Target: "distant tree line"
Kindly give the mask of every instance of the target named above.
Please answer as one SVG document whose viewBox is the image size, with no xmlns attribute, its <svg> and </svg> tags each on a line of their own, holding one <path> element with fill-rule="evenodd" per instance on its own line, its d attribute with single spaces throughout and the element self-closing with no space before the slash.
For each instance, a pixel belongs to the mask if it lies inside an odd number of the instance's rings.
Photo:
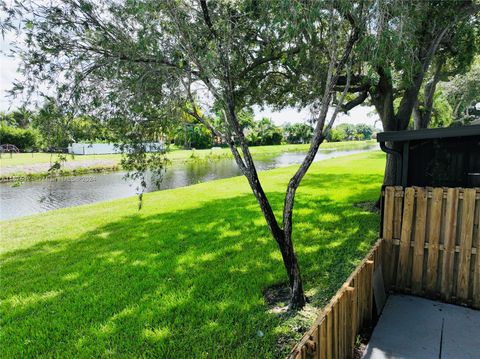
<svg viewBox="0 0 480 359">
<path fill-rule="evenodd" d="M 105 124 L 89 116 L 74 116 L 62 113 L 53 106 L 46 106 L 37 112 L 33 112 L 22 109 L 7 113 L 0 113 L 0 144 L 12 144 L 23 150 L 60 150 L 64 149 L 73 142 L 110 142 L 114 140 L 113 131 Z"/>
<path fill-rule="evenodd" d="M 0 144 L 12 144 L 23 150 L 65 150 L 72 142 L 85 142 L 89 143 L 108 142 L 116 142 L 114 127 L 115 122 L 105 123 L 88 116 L 72 116 L 68 114 L 63 114 L 52 106 L 46 106 L 37 112 L 33 112 L 25 110 L 18 110 L 8 113 L 0 114 Z M 264 117 L 259 120 L 255 120 L 253 110 L 243 111 L 241 122 L 247 143 L 251 146 L 278 145 L 283 144 L 306 144 L 311 141 L 313 134 L 313 127 L 308 123 L 288 123 L 282 126 L 276 125 L 271 119 Z M 221 138 L 217 138 L 206 126 L 185 116 L 183 122 L 175 122 L 163 132 L 158 132 L 158 136 L 151 139 L 155 141 L 161 138 L 178 147 L 188 149 L 192 148 L 203 149 L 225 145 Z M 327 138 L 329 142 L 364 140 L 370 140 L 374 132 L 373 127 L 365 124 L 342 124 L 333 128 Z"/>
<path fill-rule="evenodd" d="M 349 124 L 345 123 L 337 126 L 332 129 L 326 139 L 330 142 L 348 141 L 359 140 L 371 140 L 374 133 L 374 127 L 364 124 Z"/>
</svg>

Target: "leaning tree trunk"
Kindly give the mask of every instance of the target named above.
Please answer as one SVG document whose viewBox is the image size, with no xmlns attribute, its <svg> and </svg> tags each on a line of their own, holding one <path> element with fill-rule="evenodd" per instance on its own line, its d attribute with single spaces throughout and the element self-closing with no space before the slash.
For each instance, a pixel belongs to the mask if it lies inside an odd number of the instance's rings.
<svg viewBox="0 0 480 359">
<path fill-rule="evenodd" d="M 238 166 L 246 178 L 259 205 L 266 221 L 270 231 L 280 250 L 285 268 L 288 276 L 291 293 L 291 298 L 289 306 L 292 309 L 300 309 L 305 305 L 306 301 L 298 261 L 295 253 L 290 230 L 290 236 L 286 236 L 285 230 L 280 227 L 259 179 L 254 162 L 248 147 L 242 130 L 239 124 L 232 98 L 228 100 L 228 112 L 224 112 L 224 118 L 233 129 L 233 133 L 228 133 L 228 136 L 222 133 L 210 123 L 203 118 L 197 111 L 192 99 L 193 111 L 186 112 L 194 117 L 227 143 Z M 234 137 L 239 144 L 243 157 L 239 154 Z"/>
<path fill-rule="evenodd" d="M 300 269 L 291 236 L 287 236 L 284 229 L 280 228 L 269 202 L 258 178 L 257 171 L 251 167 L 247 171 L 248 173 L 247 178 L 251 188 L 259 204 L 270 231 L 276 242 L 282 255 L 283 262 L 288 276 L 291 293 L 291 297 L 289 305 L 289 309 L 301 309 L 306 303 L 306 298 L 304 292 Z M 252 158 L 249 153 L 245 156 L 245 152 L 243 156 Z M 247 163 L 251 161 L 247 160 Z"/>
</svg>

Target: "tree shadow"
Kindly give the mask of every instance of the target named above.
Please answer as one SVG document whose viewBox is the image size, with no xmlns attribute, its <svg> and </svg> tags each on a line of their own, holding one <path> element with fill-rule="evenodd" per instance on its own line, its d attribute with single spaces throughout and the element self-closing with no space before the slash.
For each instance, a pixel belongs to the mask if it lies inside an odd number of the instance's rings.
<svg viewBox="0 0 480 359">
<path fill-rule="evenodd" d="M 279 251 L 269 233 L 253 196 L 242 195 L 232 198 L 202 203 L 201 207 L 147 216 L 139 214 L 127 216 L 68 240 L 42 242 L 28 248 L 5 253 L 0 258 L 2 262 L 1 304 L 2 346 L 7 357 L 56 356 L 76 357 L 131 356 L 172 358 L 211 357 L 273 357 L 284 318 L 269 312 L 261 291 L 268 287 L 287 280 Z M 378 194 L 378 176 L 355 177 L 356 182 L 344 175 L 311 174 L 303 182 L 296 202 L 294 239 L 307 292 L 315 306 L 322 306 L 340 286 L 378 236 L 378 215 L 352 206 L 353 202 L 375 199 Z M 339 198 L 332 198 L 316 192 L 347 186 L 360 186 L 362 193 L 336 191 Z M 278 211 L 283 200 L 283 192 L 269 192 L 268 196 Z"/>
</svg>

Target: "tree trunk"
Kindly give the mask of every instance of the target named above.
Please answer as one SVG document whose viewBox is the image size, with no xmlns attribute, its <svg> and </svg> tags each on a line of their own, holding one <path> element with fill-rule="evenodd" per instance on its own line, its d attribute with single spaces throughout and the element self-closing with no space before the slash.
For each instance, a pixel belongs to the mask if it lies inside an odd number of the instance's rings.
<svg viewBox="0 0 480 359">
<path fill-rule="evenodd" d="M 285 241 L 285 245 L 280 248 L 282 255 L 283 261 L 289 277 L 289 283 L 291 291 L 291 297 L 289 305 L 289 308 L 294 310 L 303 308 L 306 303 L 306 298 L 304 294 L 303 284 L 301 279 L 300 270 L 297 259 L 296 255 L 293 249 L 292 242 L 290 241 Z"/>
<path fill-rule="evenodd" d="M 414 120 L 414 130 L 428 128 L 433 114 L 433 107 L 434 97 L 437 85 L 441 78 L 441 72 L 444 62 L 443 60 L 438 60 L 435 65 L 435 70 L 432 78 L 426 83 L 424 91 L 424 101 L 421 107 L 418 99 L 415 105 L 413 110 Z"/>
<path fill-rule="evenodd" d="M 394 110 L 394 90 L 391 75 L 381 67 L 377 68 L 379 79 L 376 87 L 370 92 L 373 104 L 382 122 L 384 131 L 399 131 L 407 129 L 412 113 L 418 102 L 418 95 L 426 73 L 441 41 L 447 31 L 448 27 L 446 27 L 431 39 L 427 38 L 428 43 L 423 44 L 419 49 L 419 57 L 421 61 L 418 68 L 409 85 L 404 90 L 400 103 L 396 112 Z M 391 184 L 395 182 L 396 175 L 398 167 L 398 156 L 388 154 L 384 179 L 384 184 Z M 426 94 L 429 98 L 427 100 L 433 102 L 433 94 L 436 86 L 427 86 L 430 93 Z M 391 144 L 391 148 L 398 145 Z M 397 147 L 392 149 L 400 150 Z M 432 117 L 430 113 L 428 118 Z"/>
<path fill-rule="evenodd" d="M 245 140 L 243 132 L 239 126 L 236 113 L 233 105 L 229 105 L 229 118 L 234 128 L 243 154 L 243 158 L 240 157 L 234 143 L 230 143 L 230 148 L 238 165 L 247 179 L 261 209 L 270 231 L 276 242 L 279 247 L 289 280 L 289 284 L 291 291 L 291 299 L 289 305 L 289 309 L 301 309 L 306 303 L 300 271 L 291 236 L 286 235 L 287 231 L 280 227 L 266 195 L 260 182 L 253 159 Z"/>
<path fill-rule="evenodd" d="M 417 102 L 413 110 L 414 124 L 414 129 L 417 130 L 426 127 L 423 127 L 423 113 L 419 103 Z"/>
<path fill-rule="evenodd" d="M 396 181 L 398 169 L 401 167 L 399 161 L 401 160 L 400 156 L 388 153 L 386 159 L 385 172 L 383 184 L 389 186 L 398 184 Z M 401 152 L 402 150 L 401 145 L 395 142 L 385 143 L 387 147 L 397 152 Z"/>
<path fill-rule="evenodd" d="M 289 305 L 289 309 L 301 309 L 306 303 L 306 298 L 304 292 L 299 265 L 294 249 L 293 242 L 279 226 L 272 209 L 255 172 L 254 177 L 247 177 L 248 180 L 254 194 L 261 208 L 268 226 L 272 235 L 276 241 L 282 255 L 283 262 L 288 276 L 291 293 L 291 297 Z"/>
</svg>

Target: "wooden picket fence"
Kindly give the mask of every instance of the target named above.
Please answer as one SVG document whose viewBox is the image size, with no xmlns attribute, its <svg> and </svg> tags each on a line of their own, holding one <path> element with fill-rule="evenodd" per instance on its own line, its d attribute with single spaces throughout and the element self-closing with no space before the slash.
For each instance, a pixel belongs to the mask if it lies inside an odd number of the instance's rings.
<svg viewBox="0 0 480 359">
<path fill-rule="evenodd" d="M 387 242 L 387 247 L 392 248 L 389 252 L 391 256 L 387 261 L 389 265 L 386 274 L 391 280 L 393 290 L 442 300 L 448 302 L 480 308 L 480 256 L 478 250 L 480 243 L 479 223 L 480 219 L 480 189 L 444 188 L 418 188 L 386 187 L 384 193 L 383 237 Z"/>
<path fill-rule="evenodd" d="M 319 358 L 323 359 L 342 358 L 352 358 L 354 353 L 355 339 L 360 330 L 371 323 L 373 312 L 373 277 L 375 271 L 381 263 L 385 250 L 385 241 L 379 240 L 365 258 L 350 276 L 341 288 L 324 309 L 311 328 L 294 348 L 290 356 L 291 359 Z"/>
<path fill-rule="evenodd" d="M 385 290 L 385 295 L 392 291 L 396 291 L 436 299 L 480 309 L 480 189 L 442 188 L 418 188 L 386 187 L 383 192 L 382 237 L 359 265 L 324 309 L 313 325 L 291 352 L 289 359 L 302 359 L 315 358 L 322 359 L 353 358 L 354 352 L 355 340 L 361 329 L 371 324 L 374 313 L 374 302 L 379 299 L 374 297 L 374 274 L 381 277 Z"/>
</svg>

